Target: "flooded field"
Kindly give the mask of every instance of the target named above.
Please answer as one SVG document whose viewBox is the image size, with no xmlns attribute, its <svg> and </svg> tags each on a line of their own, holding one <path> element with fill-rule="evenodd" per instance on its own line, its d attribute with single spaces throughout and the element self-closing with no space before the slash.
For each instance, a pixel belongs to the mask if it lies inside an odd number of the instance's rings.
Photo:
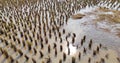
<svg viewBox="0 0 120 63">
<path fill-rule="evenodd" d="M 120 5 L 119 1 L 105 0 L 90 0 L 92 1 L 86 0 L 38 0 L 31 0 L 25 1 L 21 0 L 15 1 L 17 0 L 10 1 L 12 0 L 3 0 L 5 1 L 0 0 L 0 63 L 120 63 L 120 33 L 120 15 L 119 17 L 120 12 L 119 5 Z"/>
<path fill-rule="evenodd" d="M 82 10 L 77 12 L 76 14 L 85 15 L 81 17 L 83 18 L 78 19 L 74 19 L 70 18 L 69 21 L 68 28 L 67 28 L 69 31 L 77 33 L 78 37 L 82 35 L 85 35 L 89 38 L 87 39 L 92 39 L 96 42 L 104 44 L 104 45 L 117 51 L 119 55 L 120 51 L 120 48 L 119 50 L 120 44 L 120 38 L 119 33 L 120 35 L 120 23 L 119 21 L 120 17 L 116 15 L 119 15 L 120 12 L 119 11 L 111 10 L 106 9 L 106 11 L 102 9 L 104 8 L 93 7 L 95 8 L 88 8 L 82 9 Z M 88 11 L 87 11 L 88 9 L 92 9 Z M 105 16 L 100 16 L 103 15 Z M 73 27 L 70 27 L 71 26 Z"/>
</svg>

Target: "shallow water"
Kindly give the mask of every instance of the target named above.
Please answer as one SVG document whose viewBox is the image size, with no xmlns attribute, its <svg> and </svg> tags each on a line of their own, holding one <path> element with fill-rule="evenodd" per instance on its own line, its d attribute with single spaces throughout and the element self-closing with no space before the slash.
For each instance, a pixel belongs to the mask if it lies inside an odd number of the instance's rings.
<svg viewBox="0 0 120 63">
<path fill-rule="evenodd" d="M 96 15 L 92 14 L 93 15 L 85 16 L 81 19 L 74 19 L 70 18 L 68 22 L 68 25 L 64 28 L 67 28 L 67 31 L 76 33 L 77 34 L 76 43 L 80 41 L 79 38 L 84 37 L 82 36 L 86 35 L 88 40 L 91 39 L 93 39 L 93 42 L 100 43 L 101 43 L 105 46 L 116 51 L 117 51 L 117 52 L 120 58 L 120 53 L 119 55 L 120 51 L 120 37 L 117 35 L 115 35 L 120 33 L 116 30 L 114 30 L 114 32 L 110 31 L 114 29 L 114 28 L 110 26 L 115 26 L 115 28 L 120 28 L 118 25 L 120 25 L 119 23 L 112 24 L 113 25 L 109 24 L 105 24 L 101 22 L 105 22 L 107 21 L 97 22 L 97 25 L 96 22 L 93 21 L 96 19 Z M 93 10 L 87 11 L 86 10 L 84 11 L 77 12 L 80 13 L 88 15 L 85 13 L 89 12 L 93 13 L 90 11 L 95 10 L 95 8 L 91 9 Z M 106 30 L 104 29 L 105 27 L 107 27 L 105 28 L 110 30 Z M 107 23 L 109 23 L 108 21 Z M 117 26 L 115 25 L 117 24 Z M 102 28 L 103 26 L 103 30 Z"/>
</svg>

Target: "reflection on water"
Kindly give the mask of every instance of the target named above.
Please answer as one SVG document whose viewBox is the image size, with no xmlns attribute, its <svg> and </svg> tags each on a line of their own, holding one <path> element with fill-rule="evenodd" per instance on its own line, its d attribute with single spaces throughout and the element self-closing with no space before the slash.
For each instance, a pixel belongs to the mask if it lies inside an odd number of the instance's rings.
<svg viewBox="0 0 120 63">
<path fill-rule="evenodd" d="M 87 7 L 87 10 L 83 10 L 77 13 L 81 13 L 86 15 L 81 19 L 75 19 L 77 20 L 72 19 L 69 19 L 67 27 L 67 31 L 73 32 L 77 34 L 77 38 L 78 37 L 76 41 L 78 42 L 80 37 L 84 35 L 86 35 L 88 39 L 92 39 L 95 41 L 93 42 L 101 43 L 110 48 L 115 50 L 119 53 L 120 53 L 120 49 L 118 49 L 120 46 L 120 37 L 119 37 L 116 35 L 120 33 L 118 29 L 120 29 L 120 25 L 119 22 L 118 24 L 119 20 L 117 22 L 117 19 L 120 19 L 120 17 L 119 17 L 116 19 L 113 18 L 112 20 L 111 14 L 110 12 L 110 14 L 107 12 L 113 11 L 113 14 L 116 15 L 118 14 L 115 14 L 120 12 L 118 11 L 109 10 L 105 9 L 105 11 L 102 7 L 101 9 L 103 9 L 99 11 L 98 9 L 100 8 L 95 7 L 97 8 L 89 9 L 91 10 L 87 11 L 88 9 Z M 103 17 L 98 15 L 103 15 L 101 14 L 105 15 Z M 107 18 L 110 17 L 111 17 L 111 18 Z M 119 56 L 120 58 L 120 55 Z"/>
<path fill-rule="evenodd" d="M 70 55 L 74 56 L 72 55 L 76 54 L 77 50 L 76 51 L 76 47 L 75 47 L 71 44 L 70 43 L 69 48 L 66 47 L 65 52 L 67 54 L 68 54 L 68 50 L 70 51 Z"/>
</svg>

